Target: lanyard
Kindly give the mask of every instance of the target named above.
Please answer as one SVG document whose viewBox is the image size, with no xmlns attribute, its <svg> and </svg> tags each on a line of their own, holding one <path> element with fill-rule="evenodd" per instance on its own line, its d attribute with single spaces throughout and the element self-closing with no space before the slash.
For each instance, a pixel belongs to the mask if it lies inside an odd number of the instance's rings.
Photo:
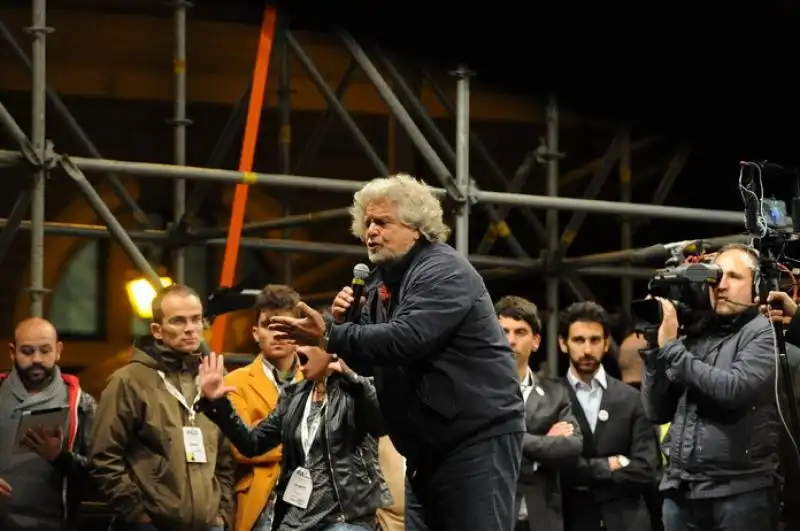
<svg viewBox="0 0 800 531">
<path fill-rule="evenodd" d="M 327 392 L 325 397 L 318 413 L 309 427 L 308 419 L 310 415 L 310 411 L 314 392 L 314 388 L 312 387 L 305 405 L 304 411 L 301 420 L 301 442 L 307 463 L 310 450 L 317 432 L 320 426 L 324 413 L 323 409 L 327 403 Z"/>
<path fill-rule="evenodd" d="M 199 384 L 199 379 L 196 379 L 197 391 L 191 407 L 187 402 L 186 398 L 184 396 L 166 377 L 163 371 L 158 370 L 158 374 L 162 379 L 167 390 L 172 396 L 176 398 L 181 406 L 187 411 L 190 425 L 194 427 L 196 414 L 194 407 L 199 401 L 202 395 L 202 394 Z"/>
</svg>

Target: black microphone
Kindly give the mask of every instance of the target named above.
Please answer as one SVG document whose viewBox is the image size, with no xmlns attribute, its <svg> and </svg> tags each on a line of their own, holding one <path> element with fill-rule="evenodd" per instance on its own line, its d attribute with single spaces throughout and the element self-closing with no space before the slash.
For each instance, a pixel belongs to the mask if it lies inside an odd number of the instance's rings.
<svg viewBox="0 0 800 531">
<path fill-rule="evenodd" d="M 369 266 L 360 262 L 353 268 L 353 279 L 351 285 L 354 301 L 348 309 L 345 317 L 346 321 L 354 323 L 358 322 L 361 311 L 361 302 L 367 278 L 369 277 L 370 271 Z"/>
</svg>

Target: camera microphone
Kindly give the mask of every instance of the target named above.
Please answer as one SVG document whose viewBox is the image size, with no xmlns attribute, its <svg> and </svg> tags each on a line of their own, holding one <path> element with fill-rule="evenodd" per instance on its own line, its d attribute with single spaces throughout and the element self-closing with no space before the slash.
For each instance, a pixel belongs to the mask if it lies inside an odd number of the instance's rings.
<svg viewBox="0 0 800 531">
<path fill-rule="evenodd" d="M 369 266 L 360 262 L 353 268 L 353 277 L 351 285 L 354 301 L 348 309 L 345 317 L 346 321 L 354 323 L 358 321 L 361 311 L 361 302 L 367 278 L 369 277 L 370 271 Z"/>
<path fill-rule="evenodd" d="M 754 177 L 755 167 L 752 163 L 741 162 L 739 183 L 740 191 L 745 207 L 745 229 L 748 234 L 754 235 L 762 233 L 762 228 L 759 219 L 761 207 L 759 197 L 756 190 L 756 185 Z"/>
</svg>

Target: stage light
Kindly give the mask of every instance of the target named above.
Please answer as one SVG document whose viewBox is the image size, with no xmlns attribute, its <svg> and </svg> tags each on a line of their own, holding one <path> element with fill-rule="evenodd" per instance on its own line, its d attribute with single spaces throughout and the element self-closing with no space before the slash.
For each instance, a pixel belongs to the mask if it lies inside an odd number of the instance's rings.
<svg viewBox="0 0 800 531">
<path fill-rule="evenodd" d="M 142 277 L 126 283 L 126 290 L 132 307 L 135 313 L 139 318 L 146 319 L 152 319 L 152 302 L 156 295 L 156 291 L 147 279 Z M 161 282 L 164 288 L 173 284 L 172 279 L 168 277 L 161 277 Z"/>
</svg>

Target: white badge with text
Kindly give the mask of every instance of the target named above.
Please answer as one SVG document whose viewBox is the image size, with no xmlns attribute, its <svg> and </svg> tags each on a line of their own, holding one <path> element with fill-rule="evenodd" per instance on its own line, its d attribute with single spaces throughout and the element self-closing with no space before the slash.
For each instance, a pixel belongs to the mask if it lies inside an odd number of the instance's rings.
<svg viewBox="0 0 800 531">
<path fill-rule="evenodd" d="M 309 502 L 312 490 L 312 481 L 310 473 L 306 468 L 298 467 L 293 471 L 283 496 L 284 501 L 292 505 L 302 509 L 306 509 Z"/>
<path fill-rule="evenodd" d="M 609 418 L 609 414 L 605 409 L 601 409 L 598 413 L 598 419 L 603 422 L 607 421 Z"/>
<path fill-rule="evenodd" d="M 186 458 L 187 462 L 194 463 L 206 463 L 207 459 L 202 432 L 200 428 L 194 427 L 183 427 L 183 435 Z"/>
</svg>

